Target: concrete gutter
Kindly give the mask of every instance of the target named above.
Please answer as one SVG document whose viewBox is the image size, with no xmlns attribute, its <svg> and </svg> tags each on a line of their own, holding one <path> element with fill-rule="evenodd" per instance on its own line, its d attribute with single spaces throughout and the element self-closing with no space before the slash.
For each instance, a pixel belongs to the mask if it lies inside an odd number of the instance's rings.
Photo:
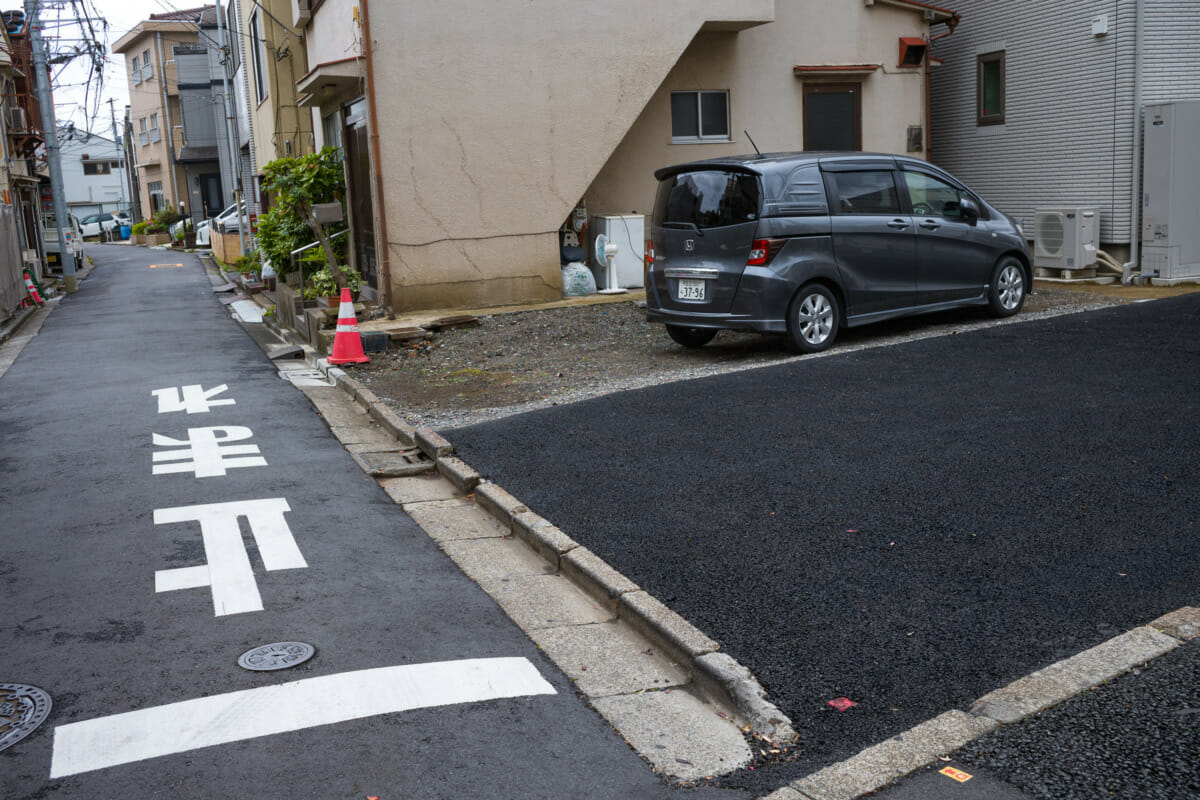
<svg viewBox="0 0 1200 800">
<path fill-rule="evenodd" d="M 719 644 L 566 534 L 501 487 L 483 479 L 479 473 L 453 454 L 452 444 L 435 431 L 409 425 L 361 383 L 342 370 L 309 353 L 310 365 L 320 370 L 404 447 L 418 447 L 434 462 L 436 470 L 464 494 L 474 493 L 477 504 L 552 567 L 633 627 L 688 671 L 699 690 L 716 702 L 734 710 L 741 724 L 769 741 L 783 744 L 793 742 L 797 735 L 788 717 L 766 699 L 766 692 L 750 672 L 731 657 L 719 651 Z"/>
</svg>

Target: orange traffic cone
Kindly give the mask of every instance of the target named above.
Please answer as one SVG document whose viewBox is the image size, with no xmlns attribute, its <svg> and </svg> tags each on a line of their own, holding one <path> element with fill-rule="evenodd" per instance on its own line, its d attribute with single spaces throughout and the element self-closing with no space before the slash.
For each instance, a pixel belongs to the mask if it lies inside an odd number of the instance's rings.
<svg viewBox="0 0 1200 800">
<path fill-rule="evenodd" d="M 339 314 L 334 342 L 331 356 L 326 360 L 331 364 L 362 363 L 369 362 L 369 358 L 365 355 L 357 323 L 349 288 L 343 288 L 340 301 Z"/>
<path fill-rule="evenodd" d="M 36 287 L 33 282 L 28 270 L 23 271 L 23 272 L 28 297 L 38 306 L 45 305 Z"/>
</svg>

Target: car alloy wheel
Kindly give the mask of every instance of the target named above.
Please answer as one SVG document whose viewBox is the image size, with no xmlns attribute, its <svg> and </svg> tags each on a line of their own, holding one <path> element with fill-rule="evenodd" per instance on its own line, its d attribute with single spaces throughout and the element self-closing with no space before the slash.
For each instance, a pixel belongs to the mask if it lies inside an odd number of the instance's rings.
<svg viewBox="0 0 1200 800">
<path fill-rule="evenodd" d="M 796 352 L 814 353 L 823 350 L 832 344 L 836 336 L 838 325 L 838 303 L 828 288 L 820 285 L 812 285 L 801 290 L 792 303 L 788 321 L 788 334 L 790 348 Z"/>
<path fill-rule="evenodd" d="M 1006 258 L 996 267 L 989 296 L 990 305 L 994 315 L 1003 317 L 1016 314 L 1022 306 L 1026 296 L 1025 277 L 1021 266 L 1014 258 Z"/>
</svg>

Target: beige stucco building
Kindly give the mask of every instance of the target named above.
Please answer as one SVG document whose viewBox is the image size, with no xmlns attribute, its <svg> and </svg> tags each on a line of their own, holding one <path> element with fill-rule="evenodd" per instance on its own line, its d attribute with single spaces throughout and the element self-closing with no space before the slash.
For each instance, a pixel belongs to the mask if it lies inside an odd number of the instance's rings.
<svg viewBox="0 0 1200 800">
<path fill-rule="evenodd" d="M 310 71 L 300 86 L 325 115 L 365 90 L 367 108 L 375 101 L 378 135 L 376 214 L 384 223 L 374 231 L 383 276 L 389 273 L 394 310 L 498 304 L 553 299 L 561 295 L 559 231 L 581 203 L 589 215 L 649 213 L 655 192 L 654 168 L 677 162 L 754 151 L 745 129 L 762 150 L 854 149 L 923 154 L 926 149 L 929 26 L 958 21 L 951 11 L 908 0 L 612 0 L 567 4 L 554 0 L 444 0 L 438 3 L 404 0 L 369 3 L 371 86 L 359 50 L 347 47 L 316 18 L 326 14 L 348 28 L 341 37 L 360 35 L 358 14 L 330 13 L 341 2 L 292 0 L 294 13 L 306 18 Z"/>
<path fill-rule="evenodd" d="M 140 23 L 114 44 L 113 51 L 124 56 L 130 88 L 129 116 L 132 126 L 132 149 L 140 203 L 139 213 L 142 219 L 150 219 L 158 210 L 168 207 L 178 208 L 189 199 L 185 170 L 176 161 L 176 155 L 183 144 L 177 75 L 171 49 L 176 45 L 197 44 L 199 39 L 195 11 L 157 14 Z M 179 18 L 190 13 L 189 19 Z"/>
<path fill-rule="evenodd" d="M 292 0 L 258 0 L 254 2 L 243 1 L 237 4 L 242 34 L 240 40 L 246 85 L 245 95 L 250 121 L 254 172 L 258 173 L 268 163 L 278 158 L 296 156 L 313 152 L 314 144 L 311 114 L 297 104 L 296 81 L 308 70 L 306 49 L 296 29 L 283 23 L 292 19 Z"/>
</svg>

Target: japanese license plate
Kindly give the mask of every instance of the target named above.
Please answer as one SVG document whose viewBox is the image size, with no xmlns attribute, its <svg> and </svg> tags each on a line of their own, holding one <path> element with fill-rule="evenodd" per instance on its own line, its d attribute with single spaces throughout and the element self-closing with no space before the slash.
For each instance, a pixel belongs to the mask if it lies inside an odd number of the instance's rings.
<svg viewBox="0 0 1200 800">
<path fill-rule="evenodd" d="M 678 281 L 677 294 L 678 299 L 683 300 L 705 300 L 705 280 L 681 279 Z"/>
</svg>

